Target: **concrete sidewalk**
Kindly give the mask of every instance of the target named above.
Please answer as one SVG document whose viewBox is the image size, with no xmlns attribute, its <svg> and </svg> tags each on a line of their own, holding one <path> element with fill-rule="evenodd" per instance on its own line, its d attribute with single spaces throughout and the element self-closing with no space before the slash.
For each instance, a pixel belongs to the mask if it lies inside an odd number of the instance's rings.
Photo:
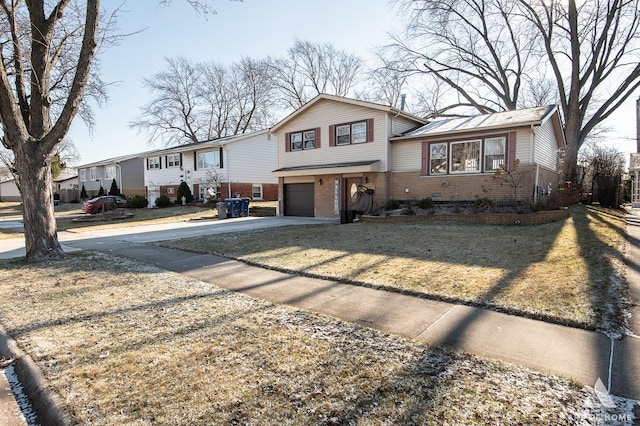
<svg viewBox="0 0 640 426">
<path fill-rule="evenodd" d="M 612 394 L 640 401 L 640 322 L 637 302 L 640 298 L 640 216 L 630 211 L 628 218 L 627 276 L 635 302 L 631 324 L 631 335 L 619 340 L 613 340 L 599 333 L 504 314 L 480 308 L 442 302 L 327 280 L 303 277 L 250 266 L 241 262 L 215 256 L 195 254 L 146 244 L 151 241 L 169 238 L 159 230 L 140 234 L 128 232 L 117 235 L 93 235 L 88 239 L 65 233 L 60 239 L 67 250 L 97 249 L 122 255 L 219 286 L 273 302 L 287 304 L 322 313 L 383 331 L 435 344 L 442 344 L 495 359 L 502 360 L 570 378 L 591 388 L 598 378 L 609 387 Z M 10 248 L 2 251 L 15 255 L 20 248 Z M 184 231 L 174 232 L 176 238 L 185 237 Z M 207 232 L 233 232 L 219 228 Z M 205 232 L 203 227 L 194 232 Z"/>
<path fill-rule="evenodd" d="M 611 383 L 611 394 L 640 401 L 640 339 L 635 337 L 613 340 L 599 333 L 503 314 L 485 309 L 430 300 L 388 291 L 341 283 L 335 281 L 298 276 L 255 267 L 241 262 L 210 255 L 187 253 L 183 251 L 142 244 L 130 245 L 114 244 L 103 247 L 122 255 L 219 286 L 273 302 L 286 304 L 326 314 L 378 330 L 424 341 L 429 343 L 446 345 L 499 360 L 503 360 L 571 378 L 591 388 L 599 377 L 603 383 Z"/>
</svg>

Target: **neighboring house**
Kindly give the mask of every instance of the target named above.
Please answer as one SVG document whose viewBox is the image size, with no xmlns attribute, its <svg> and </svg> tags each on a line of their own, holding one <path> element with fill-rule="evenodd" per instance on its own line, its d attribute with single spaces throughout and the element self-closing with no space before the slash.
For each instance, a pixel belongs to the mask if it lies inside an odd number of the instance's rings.
<svg viewBox="0 0 640 426">
<path fill-rule="evenodd" d="M 632 183 L 631 196 L 632 208 L 640 208 L 640 153 L 631 153 L 630 156 L 629 169 L 628 167 L 629 173 L 632 177 Z M 639 133 L 638 143 L 640 146 L 640 135 Z M 640 134 L 640 122 L 638 128 Z"/>
<path fill-rule="evenodd" d="M 21 201 L 21 196 L 17 186 L 14 179 L 12 177 L 4 180 L 0 181 L 0 201 L 5 202 L 10 202 Z"/>
<path fill-rule="evenodd" d="M 77 167 L 78 173 L 78 191 L 81 192 L 83 185 L 87 194 L 91 198 L 98 194 L 100 187 L 103 187 L 105 195 L 109 192 L 113 180 L 115 179 L 121 194 L 127 197 L 131 197 L 135 195 L 145 195 L 144 178 L 144 162 L 140 154 L 129 155 L 113 158 L 83 165 Z"/>
<path fill-rule="evenodd" d="M 374 190 L 374 199 L 378 207 L 390 199 L 406 200 L 428 198 L 445 201 L 469 201 L 481 198 L 504 199 L 510 197 L 528 201 L 559 186 L 559 151 L 565 144 L 558 110 L 554 107 L 543 107 L 463 118 L 437 120 L 429 123 L 402 110 L 362 101 L 323 94 L 316 97 L 271 128 L 278 141 L 278 168 L 273 172 L 279 179 L 279 212 L 285 215 L 339 217 L 350 208 L 349 203 L 356 188 L 363 185 Z M 494 178 L 495 173 L 504 163 L 512 180 L 521 177 L 515 196 L 508 183 Z"/>
<path fill-rule="evenodd" d="M 254 200 L 277 200 L 277 180 L 271 172 L 276 168 L 276 139 L 266 130 L 260 131 L 189 144 L 146 153 L 142 158 L 144 165 L 144 181 L 150 206 L 154 205 L 155 199 L 161 195 L 166 195 L 173 201 L 177 200 L 178 187 L 182 181 L 187 183 L 195 199 L 206 200 L 210 192 L 215 192 L 218 198 L 245 197 Z"/>
<path fill-rule="evenodd" d="M 78 173 L 76 169 L 67 168 L 61 172 L 59 176 L 54 181 L 54 194 L 58 194 L 60 202 L 65 203 L 80 201 L 79 193 L 80 195 L 78 184 Z"/>
</svg>

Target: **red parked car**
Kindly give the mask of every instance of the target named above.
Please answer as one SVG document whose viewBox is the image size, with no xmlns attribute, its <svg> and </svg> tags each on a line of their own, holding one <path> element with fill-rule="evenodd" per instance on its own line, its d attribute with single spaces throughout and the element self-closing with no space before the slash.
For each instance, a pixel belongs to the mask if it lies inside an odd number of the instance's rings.
<svg viewBox="0 0 640 426">
<path fill-rule="evenodd" d="M 112 202 L 116 203 L 117 207 L 127 207 L 128 202 L 124 197 L 118 196 L 109 195 L 107 196 L 101 196 L 95 197 L 83 203 L 82 210 L 86 213 L 94 214 L 103 211 L 109 210 Z"/>
</svg>

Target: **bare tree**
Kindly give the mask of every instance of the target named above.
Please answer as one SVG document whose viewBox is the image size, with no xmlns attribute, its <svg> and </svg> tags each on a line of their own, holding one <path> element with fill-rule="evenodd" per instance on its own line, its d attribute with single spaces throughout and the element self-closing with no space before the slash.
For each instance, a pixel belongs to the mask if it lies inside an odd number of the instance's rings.
<svg viewBox="0 0 640 426">
<path fill-rule="evenodd" d="M 131 127 L 148 132 L 151 142 L 159 141 L 166 145 L 182 144 L 210 138 L 209 129 L 206 122 L 200 113 L 201 108 L 198 88 L 200 75 L 196 66 L 183 57 L 165 58 L 167 69 L 157 72 L 152 76 L 143 80 L 143 84 L 152 94 L 152 99 L 148 104 L 141 108 L 141 114 L 135 121 L 131 123 Z"/>
<path fill-rule="evenodd" d="M 640 0 L 595 0 L 578 3 L 574 0 L 402 0 L 411 14 L 406 35 L 394 37 L 394 51 L 404 59 L 407 72 L 432 74 L 457 91 L 460 100 L 456 103 L 471 105 L 481 112 L 509 109 L 557 100 L 564 115 L 567 144 L 562 170 L 565 180 L 575 181 L 577 153 L 591 131 L 611 115 L 640 85 L 640 60 L 638 48 L 640 17 Z"/>
<path fill-rule="evenodd" d="M 239 62 L 228 67 L 214 62 L 204 63 L 192 63 L 184 58 L 166 59 L 168 68 L 144 80 L 144 84 L 153 94 L 152 100 L 146 105 L 142 107 L 140 116 L 131 123 L 131 127 L 148 133 L 151 143 L 159 142 L 167 146 L 180 145 L 248 132 L 265 128 L 271 123 L 272 84 L 265 61 L 244 58 Z"/>
<path fill-rule="evenodd" d="M 567 146 L 563 168 L 565 180 L 576 181 L 576 168 L 578 152 L 590 133 L 613 113 L 640 85 L 640 53 L 638 43 L 640 39 L 640 0 L 594 0 L 577 4 L 576 0 L 563 1 L 555 0 L 533 3 L 523 0 L 518 0 L 524 15 L 533 24 L 541 39 L 544 53 L 558 88 L 559 102 L 564 115 Z"/>
<path fill-rule="evenodd" d="M 13 152 L 15 169 L 20 181 L 25 234 L 26 260 L 30 262 L 46 259 L 58 259 L 65 256 L 58 241 L 53 206 L 51 162 L 56 148 L 67 134 L 72 121 L 81 110 L 90 80 L 92 66 L 99 43 L 106 40 L 100 29 L 107 30 L 109 26 L 109 14 L 101 20 L 100 0 L 11 0 L 0 0 L 0 121 L 2 125 L 2 145 Z"/>
<path fill-rule="evenodd" d="M 361 58 L 343 51 L 337 50 L 330 44 L 317 44 L 307 41 L 296 40 L 295 45 L 288 50 L 288 56 L 280 58 L 269 58 L 270 70 L 279 93 L 281 102 L 286 109 L 297 109 L 318 94 L 325 93 L 341 96 L 348 96 L 357 84 L 357 77 L 363 67 L 363 62 Z"/>
<path fill-rule="evenodd" d="M 410 17 L 405 34 L 393 36 L 393 52 L 402 59 L 405 73 L 424 73 L 434 76 L 454 89 L 460 99 L 454 102 L 462 106 L 471 106 L 483 113 L 516 108 L 519 102 L 520 91 L 530 58 L 532 39 L 519 23 L 525 21 L 522 17 L 514 16 L 515 2 L 498 0 L 408 0 L 402 2 Z"/>
</svg>

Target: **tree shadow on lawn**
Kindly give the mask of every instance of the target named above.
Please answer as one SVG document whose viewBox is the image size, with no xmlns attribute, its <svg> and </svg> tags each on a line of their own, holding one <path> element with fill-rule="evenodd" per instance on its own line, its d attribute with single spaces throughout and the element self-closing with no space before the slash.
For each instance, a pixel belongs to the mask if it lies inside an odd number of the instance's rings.
<svg viewBox="0 0 640 426">
<path fill-rule="evenodd" d="M 36 330 L 48 336 L 58 335 L 59 352 L 64 360 L 42 357 L 40 361 L 48 375 L 63 377 L 68 387 L 60 389 L 77 419 L 91 420 L 91 413 L 99 413 L 109 405 L 121 416 L 148 421 L 157 409 L 180 420 L 209 425 L 211 419 L 242 423 L 270 419 L 300 423 L 333 424 L 384 419 L 396 424 L 438 423 L 440 418 L 478 420 L 489 414 L 498 420 L 513 415 L 534 420 L 539 413 L 535 405 L 514 407 L 508 396 L 500 396 L 498 403 L 487 404 L 486 400 L 492 398 L 471 387 L 485 379 L 482 362 L 447 350 L 420 345 L 408 347 L 415 356 L 406 356 L 402 340 L 350 325 L 336 327 L 333 319 L 297 310 L 284 319 L 282 309 L 272 304 L 254 301 L 247 307 L 216 315 L 204 308 L 196 321 L 161 330 L 149 329 L 139 332 L 129 325 L 126 317 L 138 313 L 146 316 L 179 311 L 184 304 L 218 301 L 234 293 L 221 289 L 187 296 L 164 298 L 146 303 L 123 304 L 117 308 L 78 316 L 66 315 L 62 309 L 56 318 L 12 329 L 17 338 Z M 158 340 L 167 348 L 192 342 L 203 345 L 204 354 L 216 354 L 214 347 L 229 328 L 243 329 L 250 337 L 235 355 L 249 366 L 247 371 L 235 370 L 228 360 L 212 358 L 213 365 L 205 365 L 197 350 L 167 362 L 177 368 L 168 372 L 179 376 L 156 396 L 148 393 L 167 378 L 155 374 L 164 368 L 165 353 L 157 353 Z M 208 391 L 180 377 L 181 368 L 198 371 L 200 376 L 230 374 L 228 380 L 235 389 L 233 397 L 215 398 L 215 388 Z M 74 340 L 70 326 L 99 330 L 110 317 L 121 326 L 115 336 L 108 333 L 92 342 Z M 470 405 L 460 408 L 464 413 L 451 413 L 446 399 L 460 392 L 459 372 L 472 377 L 460 399 Z M 296 365 L 296 351 L 300 350 L 296 336 L 312 343 L 316 340 L 325 341 L 320 354 L 308 353 L 316 359 L 301 358 Z M 290 356 L 294 365 L 273 365 L 261 355 L 270 347 L 280 349 L 285 358 Z M 371 352 L 371 360 L 380 371 L 368 377 L 366 364 L 360 364 L 361 349 Z M 129 377 L 126 364 L 135 353 L 140 368 Z M 269 332 L 271 326 L 291 329 L 292 334 L 284 338 Z M 280 377 L 279 371 L 301 369 L 298 377 Z M 254 319 L 262 313 L 269 315 L 274 323 L 257 323 Z M 473 405 L 479 397 L 492 409 L 488 412 Z M 400 357 L 400 362 L 387 363 L 385 352 Z M 549 411 L 556 412 L 566 409 L 559 400 Z M 333 363 L 323 364 L 325 357 L 337 356 Z M 369 342 L 381 339 L 379 350 Z M 89 391 L 88 400 L 77 397 Z M 155 359 L 162 360 L 157 366 L 149 364 Z M 137 376 L 140 382 L 127 382 Z"/>
</svg>

